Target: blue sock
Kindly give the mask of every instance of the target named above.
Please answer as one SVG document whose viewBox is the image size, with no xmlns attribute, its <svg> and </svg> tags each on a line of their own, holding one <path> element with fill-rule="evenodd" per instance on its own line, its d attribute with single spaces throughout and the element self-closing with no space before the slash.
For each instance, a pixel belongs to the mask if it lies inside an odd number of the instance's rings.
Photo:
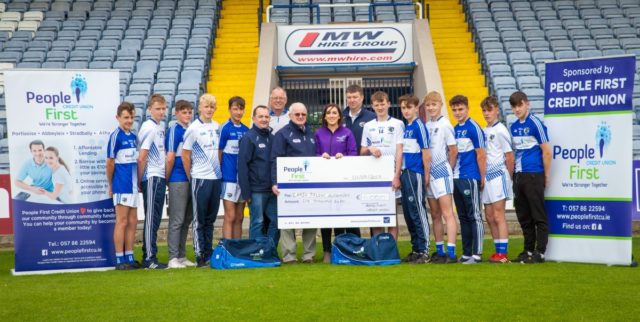
<svg viewBox="0 0 640 322">
<path fill-rule="evenodd" d="M 501 241 L 501 253 L 503 254 L 507 254 L 508 252 L 508 239 L 504 239 L 502 240 Z"/>
<path fill-rule="evenodd" d="M 503 240 L 498 239 L 494 239 L 495 252 L 497 253 L 501 253 L 501 241 Z"/>
<path fill-rule="evenodd" d="M 120 253 L 116 253 L 116 263 L 117 265 L 122 264 L 126 262 L 125 259 L 124 255 L 121 251 Z"/>
<path fill-rule="evenodd" d="M 452 243 L 448 243 L 447 246 L 447 253 L 450 258 L 456 258 L 456 245 Z"/>
<path fill-rule="evenodd" d="M 125 255 L 127 264 L 128 263 L 134 263 L 135 261 L 133 253 L 133 251 L 125 251 L 124 255 Z"/>
<path fill-rule="evenodd" d="M 444 256 L 444 242 L 436 242 L 436 251 L 438 255 L 443 256 Z"/>
</svg>

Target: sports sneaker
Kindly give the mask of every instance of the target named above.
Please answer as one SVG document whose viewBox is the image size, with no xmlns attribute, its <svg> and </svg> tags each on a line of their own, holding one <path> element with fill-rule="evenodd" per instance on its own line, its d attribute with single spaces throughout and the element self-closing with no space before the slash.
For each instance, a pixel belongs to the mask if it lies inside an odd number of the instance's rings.
<svg viewBox="0 0 640 322">
<path fill-rule="evenodd" d="M 201 258 L 197 260 L 196 268 L 197 267 L 199 268 L 208 267 L 210 263 L 202 258 Z"/>
<path fill-rule="evenodd" d="M 455 255 L 454 257 L 445 256 L 444 264 L 454 264 L 458 263 L 458 259 Z"/>
<path fill-rule="evenodd" d="M 126 263 L 133 269 L 140 269 L 144 268 L 142 264 L 138 261 L 135 261 L 133 262 Z"/>
<path fill-rule="evenodd" d="M 401 260 L 401 262 L 405 262 L 410 263 L 414 261 L 420 254 L 416 252 L 412 251 L 406 257 Z"/>
<path fill-rule="evenodd" d="M 448 257 L 445 255 L 440 255 L 436 252 L 434 252 L 431 256 L 431 261 L 429 261 L 433 264 L 445 264 Z"/>
<path fill-rule="evenodd" d="M 544 254 L 537 251 L 535 251 L 532 256 L 534 263 L 543 263 L 545 262 L 545 258 Z"/>
<path fill-rule="evenodd" d="M 489 260 L 490 263 L 509 263 L 509 261 L 506 254 L 502 254 L 494 253 Z"/>
<path fill-rule="evenodd" d="M 461 263 L 466 263 L 466 262 L 471 260 L 472 258 L 473 257 L 469 256 L 464 255 L 462 256 L 457 260 Z"/>
<path fill-rule="evenodd" d="M 195 267 L 196 265 L 196 264 L 190 261 L 185 257 L 186 258 L 180 258 L 179 260 L 181 264 L 187 267 Z"/>
<path fill-rule="evenodd" d="M 533 254 L 531 252 L 527 251 L 524 251 L 520 253 L 516 258 L 512 259 L 512 262 L 521 263 L 525 263 L 525 261 L 529 261 L 532 259 L 530 259 Z"/>
<path fill-rule="evenodd" d="M 185 268 L 187 267 L 183 264 L 181 262 L 178 258 L 174 258 L 170 260 L 168 264 L 168 268 L 171 269 L 181 268 Z"/>
<path fill-rule="evenodd" d="M 147 262 L 143 263 L 144 267 L 147 269 L 151 269 L 158 270 L 167 269 L 167 265 L 165 264 L 159 263 L 155 261 L 150 261 L 152 262 Z"/>
<path fill-rule="evenodd" d="M 122 263 L 115 266 L 115 270 L 133 270 L 132 266 L 130 264 L 126 263 Z"/>
<path fill-rule="evenodd" d="M 477 264 L 482 262 L 482 260 L 472 256 L 473 257 L 470 257 L 465 261 L 461 263 L 465 265 L 473 264 Z"/>
<path fill-rule="evenodd" d="M 425 264 L 431 262 L 431 257 L 426 253 L 414 253 L 416 254 L 413 259 L 408 263 L 417 264 Z"/>
</svg>

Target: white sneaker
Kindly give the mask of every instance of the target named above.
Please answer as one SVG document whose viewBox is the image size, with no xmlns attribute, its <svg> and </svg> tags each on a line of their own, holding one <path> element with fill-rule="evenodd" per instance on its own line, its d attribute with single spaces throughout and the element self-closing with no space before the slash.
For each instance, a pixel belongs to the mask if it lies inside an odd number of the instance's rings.
<svg viewBox="0 0 640 322">
<path fill-rule="evenodd" d="M 182 264 L 180 260 L 178 258 L 174 258 L 169 261 L 168 266 L 169 269 L 180 268 L 185 268 L 186 266 Z"/>
<path fill-rule="evenodd" d="M 190 261 L 185 257 L 186 258 L 181 258 L 179 259 L 180 263 L 186 267 L 195 267 L 196 265 L 196 264 Z"/>
</svg>

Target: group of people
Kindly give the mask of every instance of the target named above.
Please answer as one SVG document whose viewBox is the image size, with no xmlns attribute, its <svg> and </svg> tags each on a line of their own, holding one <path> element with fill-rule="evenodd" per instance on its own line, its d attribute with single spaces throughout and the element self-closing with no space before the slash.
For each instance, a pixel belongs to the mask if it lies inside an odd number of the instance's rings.
<svg viewBox="0 0 640 322">
<path fill-rule="evenodd" d="M 34 140 L 29 143 L 29 148 L 32 158 L 26 161 L 20 170 L 16 179 L 15 184 L 19 191 L 15 196 L 20 199 L 28 200 L 32 194 L 46 197 L 39 202 L 48 202 L 71 203 L 74 201 L 72 180 L 68 166 L 61 157 L 58 149 L 52 146 L 46 147 L 42 140 Z"/>
<path fill-rule="evenodd" d="M 546 128 L 540 120 L 529 112 L 529 101 L 523 92 L 514 92 L 509 102 L 518 119 L 509 130 L 499 121 L 500 107 L 496 97 L 487 97 L 481 102 L 482 113 L 488 125 L 483 129 L 469 117 L 469 104 L 466 96 L 456 95 L 448 102 L 456 122 L 455 128 L 442 114 L 444 101 L 438 92 L 429 92 L 422 101 L 427 119 L 420 119 L 421 101 L 413 95 L 404 95 L 398 99 L 404 122 L 389 115 L 391 103 L 386 93 L 378 91 L 371 96 L 372 111 L 363 108 L 364 92 L 359 85 L 351 85 L 346 90 L 347 108 L 328 103 L 322 111 L 321 126 L 314 133 L 307 121 L 307 107 L 298 101 L 287 107 L 286 91 L 280 87 L 273 88 L 269 98 L 269 106 L 259 105 L 253 108 L 251 129 L 241 123 L 246 102 L 238 96 L 228 101 L 230 119 L 221 126 L 211 120 L 217 105 L 215 97 L 207 93 L 200 97 L 197 117 L 192 123 L 193 108 L 189 102 L 177 101 L 175 108 L 177 122 L 170 127 L 165 138 L 163 119 L 167 103 L 161 95 L 152 95 L 148 107 L 150 118 L 143 123 L 137 136 L 131 131 L 136 109 L 128 102 L 121 103 L 117 111 L 119 126 L 111 135 L 108 146 L 107 175 L 116 211 L 114 239 L 118 269 L 125 270 L 143 267 L 153 269 L 209 266 L 212 253 L 213 227 L 221 198 L 224 209 L 223 238 L 241 238 L 244 207 L 248 204 L 250 216 L 249 238 L 268 237 L 281 246 L 283 263 L 297 263 L 295 229 L 277 229 L 277 202 L 278 190 L 276 165 L 277 157 L 317 156 L 329 159 L 356 156 L 392 156 L 395 161 L 394 176 L 391 187 L 400 201 L 411 238 L 412 252 L 403 260 L 412 263 L 478 263 L 482 261 L 484 231 L 482 205 L 496 247 L 489 262 L 507 263 L 508 232 L 505 216 L 506 201 L 515 194 L 514 206 L 525 238 L 524 250 L 513 260 L 526 263 L 543 263 L 548 235 L 548 225 L 544 208 L 544 189 L 549 177 L 550 153 Z M 158 262 L 156 241 L 167 184 L 169 224 L 169 266 Z M 137 197 L 140 188 L 144 197 L 145 216 L 142 264 L 133 259 L 133 245 L 135 236 Z M 317 229 L 302 229 L 303 263 L 314 263 Z M 321 229 L 325 263 L 330 261 L 332 229 Z M 196 263 L 189 261 L 185 254 L 185 243 L 191 222 Z M 457 258 L 456 243 L 458 228 L 453 209 L 454 203 L 459 217 L 463 256 Z M 436 251 L 430 254 L 430 227 L 427 217 L 427 203 L 430 211 Z M 352 233 L 360 236 L 360 228 L 335 228 L 332 234 Z M 398 227 L 389 227 L 389 233 L 397 239 Z M 381 233 L 385 229 L 373 227 L 371 234 Z M 445 246 L 445 222 L 447 242 Z"/>
</svg>

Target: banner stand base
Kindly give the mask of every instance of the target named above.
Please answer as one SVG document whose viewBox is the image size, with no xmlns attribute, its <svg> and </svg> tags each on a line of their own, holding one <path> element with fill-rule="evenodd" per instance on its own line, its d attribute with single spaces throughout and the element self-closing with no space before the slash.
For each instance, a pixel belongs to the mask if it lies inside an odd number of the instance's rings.
<svg viewBox="0 0 640 322">
<path fill-rule="evenodd" d="M 112 266 L 111 266 L 109 267 L 88 268 L 72 269 L 50 270 L 28 271 L 20 272 L 16 272 L 15 269 L 11 269 L 12 276 L 40 275 L 58 274 L 67 273 L 90 272 L 101 271 L 107 271 L 116 269 Z"/>
</svg>

